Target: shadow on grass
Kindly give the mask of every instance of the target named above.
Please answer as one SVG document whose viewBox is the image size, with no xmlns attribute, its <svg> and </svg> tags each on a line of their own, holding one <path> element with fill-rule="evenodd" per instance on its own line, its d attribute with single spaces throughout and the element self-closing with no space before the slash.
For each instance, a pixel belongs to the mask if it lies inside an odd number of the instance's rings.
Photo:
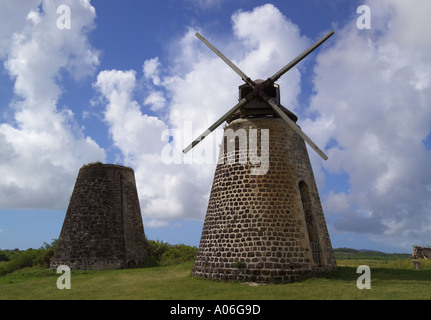
<svg viewBox="0 0 431 320">
<path fill-rule="evenodd" d="M 370 267 L 372 279 L 385 280 L 407 280 L 426 281 L 431 282 L 431 270 L 414 270 L 390 268 Z M 339 266 L 337 271 L 331 272 L 326 272 L 314 275 L 315 278 L 335 279 L 347 281 L 355 281 L 363 273 L 356 273 L 357 267 L 343 266 Z"/>
</svg>

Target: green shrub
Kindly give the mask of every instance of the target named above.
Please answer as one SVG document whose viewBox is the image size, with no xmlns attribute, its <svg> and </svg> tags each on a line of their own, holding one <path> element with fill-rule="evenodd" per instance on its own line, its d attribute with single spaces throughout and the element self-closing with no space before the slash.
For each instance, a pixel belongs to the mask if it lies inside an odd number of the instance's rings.
<svg viewBox="0 0 431 320">
<path fill-rule="evenodd" d="M 12 259 L 5 264 L 3 264 L 0 268 L 0 275 L 1 275 L 15 271 L 24 268 L 33 266 L 35 261 L 37 257 L 37 251 L 33 249 L 28 249 L 28 250 L 18 253 L 20 254 L 15 254 Z"/>
<path fill-rule="evenodd" d="M 23 269 L 21 268 L 31 267 L 35 265 L 38 258 L 39 253 L 38 250 L 30 249 L 29 249 L 16 256 L 15 258 L 9 261 L 9 265 L 12 270 Z"/>
<path fill-rule="evenodd" d="M 9 258 L 6 252 L 0 252 L 0 261 L 9 261 Z"/>
<path fill-rule="evenodd" d="M 182 244 L 174 245 L 169 246 L 167 250 L 162 254 L 160 262 L 161 265 L 165 265 L 176 264 L 190 261 L 195 260 L 197 253 L 197 248 L 189 246 Z"/>
<path fill-rule="evenodd" d="M 193 247 L 189 246 L 183 244 L 171 245 L 162 241 L 147 240 L 148 256 L 145 266 L 149 267 L 158 266 L 163 266 L 181 263 L 191 261 L 195 259 L 197 254 L 197 247 Z"/>
<path fill-rule="evenodd" d="M 29 267 L 33 267 L 38 266 L 42 268 L 49 268 L 50 260 L 54 254 L 55 248 L 56 248 L 57 240 L 53 240 L 52 244 L 47 244 L 46 241 L 41 248 L 37 249 L 28 249 L 24 251 L 21 251 L 17 249 L 13 250 L 6 250 L 2 251 L 4 257 L 8 258 L 7 262 L 0 264 L 0 275 L 2 275 L 13 272 L 13 271 Z"/>
</svg>

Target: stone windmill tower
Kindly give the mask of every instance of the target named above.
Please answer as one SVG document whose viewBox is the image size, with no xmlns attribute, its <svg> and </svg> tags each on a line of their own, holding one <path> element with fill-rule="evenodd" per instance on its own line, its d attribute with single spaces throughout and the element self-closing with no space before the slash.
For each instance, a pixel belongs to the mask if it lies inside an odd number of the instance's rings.
<svg viewBox="0 0 431 320">
<path fill-rule="evenodd" d="M 131 168 L 115 165 L 96 163 L 81 167 L 79 172 L 66 214 L 62 229 L 58 241 L 58 246 L 50 267 L 55 268 L 60 265 L 66 265 L 73 269 L 89 270 L 108 269 L 116 269 L 140 265 L 145 262 L 147 255 L 146 241 L 135 182 L 134 172 Z"/>
<path fill-rule="evenodd" d="M 192 274 L 213 279 L 251 281 L 272 281 L 287 282 L 300 279 L 306 274 L 336 269 L 336 264 L 312 169 L 304 140 L 326 161 L 327 157 L 296 124 L 297 118 L 294 114 L 280 104 L 279 86 L 274 82 L 303 59 L 333 34 L 332 31 L 266 81 L 259 80 L 253 81 L 199 34 L 195 34 L 234 70 L 247 83 L 239 87 L 239 103 L 185 149 L 184 154 L 190 150 L 223 122 L 227 122 L 211 192 L 198 252 Z"/>
</svg>

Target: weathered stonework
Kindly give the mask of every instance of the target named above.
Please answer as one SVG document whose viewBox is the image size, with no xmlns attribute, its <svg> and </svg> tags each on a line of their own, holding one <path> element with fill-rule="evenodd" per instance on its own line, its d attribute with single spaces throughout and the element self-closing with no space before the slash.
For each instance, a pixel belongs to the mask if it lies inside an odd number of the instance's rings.
<svg viewBox="0 0 431 320">
<path fill-rule="evenodd" d="M 431 248 L 417 246 L 413 246 L 412 260 L 413 259 L 431 259 Z"/>
<path fill-rule="evenodd" d="M 257 150 L 250 150 L 250 142 L 247 150 L 240 151 L 263 157 L 260 135 L 262 129 L 269 129 L 269 165 L 267 173 L 263 175 L 251 175 L 251 169 L 257 167 L 249 162 L 245 164 L 239 163 L 238 140 L 235 151 L 222 153 L 217 165 L 198 252 L 192 274 L 212 279 L 266 282 L 270 281 L 287 282 L 300 279 L 309 273 L 336 270 L 336 264 L 312 169 L 304 141 L 290 127 L 285 121 L 279 118 L 243 118 L 232 121 L 225 129 L 244 130 L 248 133 L 250 128 L 258 129 Z M 231 165 L 227 159 L 237 156 L 236 161 Z"/>
<path fill-rule="evenodd" d="M 133 169 L 121 166 L 96 163 L 82 167 L 79 172 L 61 232 L 58 241 L 58 247 L 50 267 L 55 268 L 60 265 L 67 265 L 72 269 L 116 269 L 140 265 L 146 260 L 147 254 L 146 242 Z"/>
</svg>

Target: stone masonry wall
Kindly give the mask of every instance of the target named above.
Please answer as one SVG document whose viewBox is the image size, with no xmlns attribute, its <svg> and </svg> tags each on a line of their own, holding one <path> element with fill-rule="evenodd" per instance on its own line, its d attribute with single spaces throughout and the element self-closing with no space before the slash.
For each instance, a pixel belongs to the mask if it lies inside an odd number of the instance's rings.
<svg viewBox="0 0 431 320">
<path fill-rule="evenodd" d="M 54 268 L 62 264 L 67 265 L 72 269 L 114 269 L 128 267 L 141 264 L 146 260 L 147 252 L 145 236 L 133 170 L 125 167 L 115 165 L 91 164 L 80 169 L 59 238 L 58 245 L 51 267 Z"/>
<path fill-rule="evenodd" d="M 245 129 L 248 133 L 250 128 L 258 129 L 258 133 L 263 129 L 269 129 L 269 163 L 268 172 L 263 175 L 251 175 L 251 169 L 257 165 L 239 163 L 238 140 L 235 154 L 224 152 L 224 162 L 217 165 L 196 261 L 192 271 L 193 275 L 222 280 L 257 281 L 265 282 L 270 281 L 288 282 L 299 279 L 309 273 L 336 269 L 336 264 L 310 162 L 304 141 L 281 118 L 251 118 L 234 120 L 224 129 Z M 254 151 L 261 156 L 260 134 L 258 136 L 257 151 L 250 150 L 250 143 L 247 152 L 250 156 Z M 310 239 L 318 244 L 317 259 L 313 256 Z M 236 161 L 230 165 L 226 159 L 237 156 Z M 304 191 L 301 199 L 300 182 Z"/>
</svg>

